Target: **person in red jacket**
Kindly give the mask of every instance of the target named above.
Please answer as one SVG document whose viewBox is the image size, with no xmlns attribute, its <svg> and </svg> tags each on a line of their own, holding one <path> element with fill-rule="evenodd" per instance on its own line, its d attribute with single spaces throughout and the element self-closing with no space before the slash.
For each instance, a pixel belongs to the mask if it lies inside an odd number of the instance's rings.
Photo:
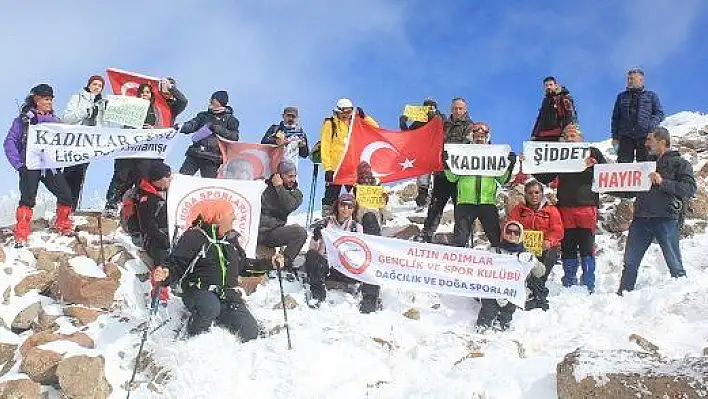
<svg viewBox="0 0 708 399">
<path fill-rule="evenodd" d="M 525 231 L 541 231 L 543 235 L 543 251 L 541 255 L 536 257 L 544 264 L 546 270 L 543 276 L 538 278 L 531 276 L 527 281 L 531 294 L 526 303 L 526 310 L 538 308 L 545 310 L 549 308 L 547 297 L 549 292 L 545 285 L 552 268 L 558 260 L 560 243 L 564 235 L 564 230 L 559 210 L 552 204 L 547 201 L 543 191 L 544 185 L 536 180 L 530 180 L 524 185 L 525 201 L 513 208 L 508 217 L 508 221 L 516 221 L 521 223 Z"/>
</svg>

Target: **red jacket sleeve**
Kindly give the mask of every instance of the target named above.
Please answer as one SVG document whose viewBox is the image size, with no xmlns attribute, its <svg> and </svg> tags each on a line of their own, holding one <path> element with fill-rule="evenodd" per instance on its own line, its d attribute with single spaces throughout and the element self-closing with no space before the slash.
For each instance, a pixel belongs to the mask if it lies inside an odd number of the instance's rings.
<svg viewBox="0 0 708 399">
<path fill-rule="evenodd" d="M 507 216 L 506 221 L 517 221 L 523 224 L 521 220 L 520 213 L 520 204 L 517 204 L 511 211 L 509 215 Z"/>
<path fill-rule="evenodd" d="M 563 238 L 564 234 L 564 228 L 562 223 L 562 219 L 558 210 L 555 206 L 547 206 L 546 210 L 547 210 L 550 216 L 550 220 L 551 228 L 547 232 L 545 236 L 545 240 L 549 241 L 553 247 L 557 246 Z"/>
</svg>

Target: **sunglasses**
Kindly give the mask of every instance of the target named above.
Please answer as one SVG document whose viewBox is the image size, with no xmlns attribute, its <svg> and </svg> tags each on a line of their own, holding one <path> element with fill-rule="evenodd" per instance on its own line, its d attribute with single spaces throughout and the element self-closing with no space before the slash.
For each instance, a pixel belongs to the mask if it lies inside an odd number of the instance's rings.
<svg viewBox="0 0 708 399">
<path fill-rule="evenodd" d="M 520 236 L 520 230 L 514 229 L 508 229 L 505 231 L 506 235 L 511 235 Z"/>
<path fill-rule="evenodd" d="M 296 118 L 297 118 L 297 115 L 291 114 L 284 114 L 285 117 Z"/>
<path fill-rule="evenodd" d="M 338 112 L 345 114 L 351 114 L 353 111 L 353 109 L 351 108 L 338 108 Z"/>
</svg>

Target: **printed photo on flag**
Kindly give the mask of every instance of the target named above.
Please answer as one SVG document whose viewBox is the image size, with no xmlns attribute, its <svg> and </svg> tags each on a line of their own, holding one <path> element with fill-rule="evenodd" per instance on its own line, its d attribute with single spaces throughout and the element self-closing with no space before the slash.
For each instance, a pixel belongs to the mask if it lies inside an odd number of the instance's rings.
<svg viewBox="0 0 708 399">
<path fill-rule="evenodd" d="M 258 144 L 230 141 L 219 137 L 219 145 L 223 160 L 222 164 L 217 175 L 220 178 L 236 180 L 248 180 L 269 179 L 277 169 L 277 166 L 283 158 L 284 148 L 281 146 L 266 144 Z"/>
</svg>

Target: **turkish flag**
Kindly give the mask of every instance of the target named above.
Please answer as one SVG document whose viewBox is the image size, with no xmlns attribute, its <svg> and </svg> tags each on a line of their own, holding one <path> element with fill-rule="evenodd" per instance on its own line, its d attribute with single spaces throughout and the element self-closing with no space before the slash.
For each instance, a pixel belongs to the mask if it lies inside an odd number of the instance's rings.
<svg viewBox="0 0 708 399">
<path fill-rule="evenodd" d="M 351 132 L 344 156 L 335 173 L 334 183 L 352 185 L 356 183 L 357 178 L 356 171 L 359 164 L 364 161 L 370 164 L 373 174 L 383 183 L 419 176 L 443 169 L 442 156 L 444 134 L 443 129 L 443 123 L 440 117 L 436 117 L 422 127 L 414 130 L 399 132 L 374 127 L 365 122 L 356 114 L 352 122 Z"/>
<path fill-rule="evenodd" d="M 149 84 L 152 89 L 152 95 L 154 99 L 154 107 L 157 118 L 157 122 L 155 127 L 164 128 L 171 128 L 174 123 L 171 110 L 165 99 L 159 92 L 159 85 L 160 79 L 148 76 L 109 67 L 106 71 L 114 94 L 119 95 L 124 95 L 133 97 L 137 96 L 137 90 L 140 84 Z"/>
<path fill-rule="evenodd" d="M 283 156 L 283 147 L 274 145 L 245 143 L 232 141 L 219 138 L 219 145 L 221 152 L 223 161 L 217 175 L 218 178 L 241 180 L 253 180 L 270 178 L 275 171 Z"/>
</svg>

